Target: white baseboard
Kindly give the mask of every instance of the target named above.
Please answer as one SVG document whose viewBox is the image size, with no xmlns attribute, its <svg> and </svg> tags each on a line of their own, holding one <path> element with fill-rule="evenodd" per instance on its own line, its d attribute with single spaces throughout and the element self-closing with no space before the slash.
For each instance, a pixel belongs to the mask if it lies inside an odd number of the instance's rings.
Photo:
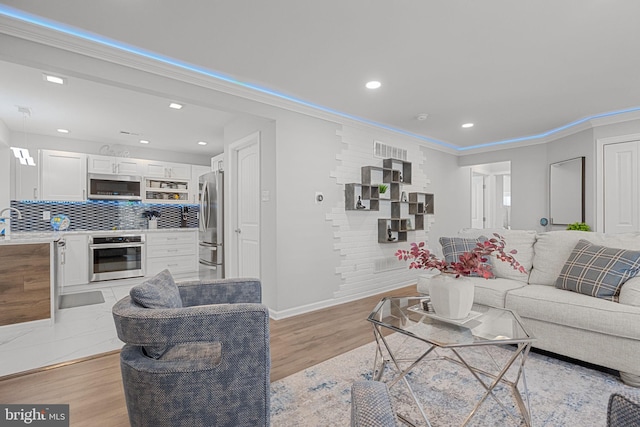
<svg viewBox="0 0 640 427">
<path fill-rule="evenodd" d="M 409 282 L 391 285 L 386 287 L 373 289 L 371 290 L 343 297 L 326 300 L 310 304 L 278 311 L 269 308 L 270 317 L 275 320 L 279 320 L 298 315 L 318 310 L 345 303 L 357 300 L 385 292 L 416 284 L 412 281 Z M 373 309 L 374 305 L 370 308 Z"/>
</svg>

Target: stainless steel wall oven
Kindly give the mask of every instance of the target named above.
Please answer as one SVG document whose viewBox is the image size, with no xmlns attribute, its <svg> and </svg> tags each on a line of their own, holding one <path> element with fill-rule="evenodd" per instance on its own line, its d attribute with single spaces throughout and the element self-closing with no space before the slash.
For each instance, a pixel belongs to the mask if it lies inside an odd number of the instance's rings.
<svg viewBox="0 0 640 427">
<path fill-rule="evenodd" d="M 90 281 L 96 281 L 144 276 L 145 272 L 145 235 L 92 235 L 89 239 L 89 255 Z"/>
</svg>

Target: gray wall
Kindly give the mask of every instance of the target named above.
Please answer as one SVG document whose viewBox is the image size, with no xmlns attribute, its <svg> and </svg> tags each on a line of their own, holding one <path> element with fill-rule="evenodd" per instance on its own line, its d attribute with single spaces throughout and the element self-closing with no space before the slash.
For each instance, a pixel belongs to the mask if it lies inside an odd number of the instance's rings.
<svg viewBox="0 0 640 427">
<path fill-rule="evenodd" d="M 597 216 L 596 195 L 596 152 L 598 139 L 619 136 L 640 134 L 640 120 L 632 120 L 620 123 L 596 126 L 552 141 L 548 143 L 460 157 L 458 164 L 464 166 L 510 160 L 512 173 L 512 228 L 541 230 L 565 228 L 561 226 L 544 228 L 539 225 L 539 218 L 548 217 L 548 208 L 549 164 L 577 157 L 585 156 L 585 222 L 595 229 Z"/>
<path fill-rule="evenodd" d="M 202 106 L 230 111 L 249 116 L 229 124 L 225 130 L 225 145 L 257 130 L 261 133 L 261 190 L 270 191 L 271 199 L 261 204 L 262 279 L 265 284 L 265 302 L 274 310 L 283 312 L 332 304 L 343 280 L 336 272 L 342 256 L 335 248 L 334 230 L 327 219 L 344 200 L 344 185 L 339 185 L 330 176 L 344 147 L 335 133 L 355 124 L 330 121 L 314 117 L 317 112 L 297 113 L 298 107 L 281 108 L 207 88 L 207 82 L 192 77 L 184 78 L 192 83 L 161 76 L 165 71 L 148 73 L 111 62 L 98 61 L 72 52 L 48 47 L 0 34 L 0 56 L 5 59 L 113 84 L 187 100 Z M 470 171 L 468 166 L 499 161 L 511 161 L 512 191 L 512 227 L 524 229 L 540 229 L 539 218 L 548 216 L 548 163 L 584 155 L 587 159 L 587 222 L 594 218 L 594 146 L 596 138 L 640 131 L 640 125 L 627 123 L 602 127 L 563 138 L 551 143 L 458 157 L 428 148 L 420 141 L 396 135 L 380 129 L 365 127 L 370 137 L 362 148 L 369 150 L 373 139 L 380 139 L 392 145 L 397 142 L 420 149 L 426 159 L 420 171 L 432 181 L 424 191 L 435 193 L 436 213 L 429 235 L 430 242 L 470 225 Z M 88 150 L 81 141 L 72 142 L 50 139 L 46 140 L 34 136 L 30 143 L 35 147 L 96 153 L 100 146 L 93 145 Z M 6 165 L 9 161 L 7 141 L 0 141 L 0 162 Z M 314 204 L 315 191 L 322 191 L 325 196 L 324 204 Z M 8 199 L 8 184 L 0 185 L 0 201 Z M 177 157 L 168 152 L 155 154 L 160 159 L 177 161 Z M 370 158 L 363 158 L 361 163 L 352 165 L 354 170 L 369 163 Z M 206 164 L 201 160 L 183 158 L 186 163 Z M 0 168 L 0 179 L 6 176 L 6 168 Z M 130 157 L 148 157 L 133 152 Z"/>
<path fill-rule="evenodd" d="M 506 161 L 511 161 L 511 228 L 518 229 L 542 230 L 539 224 L 540 218 L 548 216 L 547 184 L 548 180 L 547 145 L 535 145 L 525 147 L 509 149 L 479 154 L 461 156 L 458 160 L 458 166 L 467 166 Z"/>
</svg>

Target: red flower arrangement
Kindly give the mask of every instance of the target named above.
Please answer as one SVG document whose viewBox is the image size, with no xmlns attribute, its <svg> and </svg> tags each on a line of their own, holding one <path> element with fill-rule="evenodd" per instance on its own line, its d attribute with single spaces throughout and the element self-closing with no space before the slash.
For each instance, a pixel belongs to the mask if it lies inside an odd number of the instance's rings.
<svg viewBox="0 0 640 427">
<path fill-rule="evenodd" d="M 409 266 L 410 269 L 436 269 L 442 273 L 451 274 L 455 274 L 456 278 L 460 276 L 468 276 L 472 273 L 475 273 L 486 279 L 492 278 L 494 275 L 489 264 L 487 264 L 488 258 L 492 254 L 496 253 L 498 260 L 509 263 L 511 267 L 520 272 L 526 273 L 525 269 L 512 255 L 518 253 L 515 249 L 508 252 L 504 251 L 506 243 L 504 239 L 505 238 L 494 232 L 495 237 L 478 243 L 471 251 L 465 252 L 460 256 L 457 262 L 449 262 L 439 259 L 425 247 L 425 242 L 415 243 L 411 243 L 410 250 L 399 249 L 395 255 L 400 260 L 412 260 Z"/>
</svg>

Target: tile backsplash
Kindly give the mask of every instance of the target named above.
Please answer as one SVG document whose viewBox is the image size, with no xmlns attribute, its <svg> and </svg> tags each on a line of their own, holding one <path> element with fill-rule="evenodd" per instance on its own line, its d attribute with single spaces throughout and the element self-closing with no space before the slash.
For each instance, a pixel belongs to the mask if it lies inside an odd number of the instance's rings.
<svg viewBox="0 0 640 427">
<path fill-rule="evenodd" d="M 11 201 L 11 207 L 16 208 L 22 213 L 22 219 L 17 219 L 16 212 L 11 212 L 11 231 L 53 231 L 49 220 L 43 220 L 43 212 L 48 211 L 51 217 L 60 214 L 66 215 L 70 220 L 69 230 L 82 230 L 143 229 L 148 228 L 148 223 L 144 215 L 144 211 L 156 211 L 160 213 L 158 220 L 158 228 L 179 228 L 181 224 L 181 214 L 183 205 L 188 209 L 186 227 L 193 228 L 198 228 L 198 219 L 197 214 L 200 206 L 193 204 L 176 205 L 166 204 L 153 204 L 137 202 L 117 201 L 56 202 L 38 201 Z"/>
</svg>

